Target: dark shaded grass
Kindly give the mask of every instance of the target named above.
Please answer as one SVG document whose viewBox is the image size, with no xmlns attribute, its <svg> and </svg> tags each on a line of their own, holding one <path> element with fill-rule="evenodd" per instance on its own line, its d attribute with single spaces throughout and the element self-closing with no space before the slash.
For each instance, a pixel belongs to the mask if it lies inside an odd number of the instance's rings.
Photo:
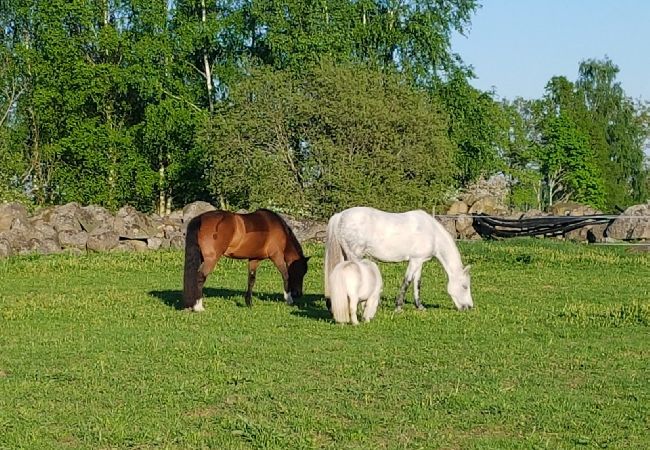
<svg viewBox="0 0 650 450">
<path fill-rule="evenodd" d="M 477 308 L 467 313 L 456 312 L 445 291 L 446 277 L 435 260 L 424 267 L 422 295 L 427 311 L 417 312 L 410 302 L 401 315 L 392 310 L 405 265 L 381 265 L 385 287 L 383 303 L 375 321 L 357 327 L 333 325 L 322 300 L 322 248 L 314 245 L 305 250 L 313 257 L 305 287 L 307 295 L 291 308 L 282 302 L 280 277 L 268 261 L 260 267 L 253 309 L 244 308 L 245 262 L 222 259 L 207 284 L 206 313 L 197 314 L 179 310 L 183 258 L 180 252 L 14 258 L 0 264 L 0 448 L 549 448 L 650 448 L 649 426 L 648 338 L 650 258 L 642 254 L 628 254 L 617 248 L 600 248 L 536 240 L 461 244 L 464 262 L 473 264 L 473 291 Z"/>
</svg>

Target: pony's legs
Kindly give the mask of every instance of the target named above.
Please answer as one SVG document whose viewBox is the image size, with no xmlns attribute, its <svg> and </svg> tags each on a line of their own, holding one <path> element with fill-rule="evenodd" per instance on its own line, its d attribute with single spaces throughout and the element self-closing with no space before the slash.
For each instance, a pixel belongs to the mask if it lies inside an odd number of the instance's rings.
<svg viewBox="0 0 650 450">
<path fill-rule="evenodd" d="M 379 303 L 380 293 L 374 293 L 366 300 L 362 318 L 366 322 L 370 321 L 375 316 Z"/>
<path fill-rule="evenodd" d="M 289 280 L 288 269 L 286 263 L 282 254 L 279 252 L 271 255 L 270 254 L 270 258 L 280 273 L 283 279 L 284 296 L 285 302 L 289 305 L 293 304 L 293 300 L 290 291 L 289 284 Z"/>
<path fill-rule="evenodd" d="M 359 299 L 357 294 L 348 292 L 348 300 L 349 308 L 350 322 L 354 325 L 358 325 L 359 323 L 357 316 L 357 312 Z"/>
<path fill-rule="evenodd" d="M 249 307 L 252 307 L 252 291 L 255 283 L 256 277 L 256 271 L 260 262 L 259 260 L 249 260 L 248 265 L 248 287 L 245 296 L 246 305 Z"/>
</svg>

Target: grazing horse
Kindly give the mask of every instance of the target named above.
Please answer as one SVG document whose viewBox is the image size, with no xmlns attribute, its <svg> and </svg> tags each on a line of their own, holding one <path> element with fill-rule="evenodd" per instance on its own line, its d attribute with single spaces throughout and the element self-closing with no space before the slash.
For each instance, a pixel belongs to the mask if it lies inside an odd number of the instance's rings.
<svg viewBox="0 0 650 450">
<path fill-rule="evenodd" d="M 327 303 L 336 323 L 347 323 L 358 324 L 357 309 L 359 301 L 363 301 L 364 307 L 362 318 L 365 322 L 369 321 L 375 316 L 379 303 L 382 286 L 382 277 L 376 264 L 370 260 L 364 259 L 360 261 L 343 261 L 336 265 L 329 276 L 330 298 Z"/>
<path fill-rule="evenodd" d="M 458 249 L 453 238 L 435 218 L 420 209 L 403 213 L 390 213 L 367 207 L 354 207 L 333 215 L 328 222 L 325 261 L 325 297 L 330 296 L 329 275 L 335 266 L 342 260 L 358 260 L 367 255 L 385 262 L 393 262 L 408 261 L 408 267 L 396 301 L 396 311 L 401 310 L 409 284 L 414 283 L 414 296 L 415 304 L 418 309 L 424 309 L 419 297 L 421 271 L 424 263 L 435 257 L 439 260 L 448 276 L 447 290 L 458 310 L 465 310 L 473 307 L 470 284 L 469 266 L 463 267 Z"/>
<path fill-rule="evenodd" d="M 257 268 L 261 260 L 271 259 L 281 274 L 284 282 L 284 298 L 288 304 L 292 304 L 292 298 L 302 296 L 303 280 L 307 270 L 307 262 L 309 258 L 305 257 L 298 241 L 291 229 L 281 217 L 270 210 L 261 209 L 248 214 L 241 214 L 224 211 L 210 211 L 199 215 L 189 222 L 186 235 L 183 302 L 185 307 L 197 311 L 203 311 L 202 292 L 207 277 L 213 270 L 220 257 L 224 256 L 236 259 L 248 259 L 248 286 L 245 296 L 246 305 L 252 306 L 252 291 L 255 281 Z"/>
</svg>

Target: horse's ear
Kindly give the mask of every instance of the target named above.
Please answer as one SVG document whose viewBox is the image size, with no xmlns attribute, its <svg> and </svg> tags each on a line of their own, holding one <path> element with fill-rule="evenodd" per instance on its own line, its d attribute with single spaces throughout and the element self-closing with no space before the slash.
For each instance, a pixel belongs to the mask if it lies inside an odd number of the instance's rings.
<svg viewBox="0 0 650 450">
<path fill-rule="evenodd" d="M 305 262 L 309 261 L 311 257 L 312 256 L 307 256 L 309 257 L 304 257 Z"/>
<path fill-rule="evenodd" d="M 471 265 L 467 265 L 466 267 L 465 265 L 464 272 L 469 275 L 469 270 L 470 272 Z"/>
</svg>

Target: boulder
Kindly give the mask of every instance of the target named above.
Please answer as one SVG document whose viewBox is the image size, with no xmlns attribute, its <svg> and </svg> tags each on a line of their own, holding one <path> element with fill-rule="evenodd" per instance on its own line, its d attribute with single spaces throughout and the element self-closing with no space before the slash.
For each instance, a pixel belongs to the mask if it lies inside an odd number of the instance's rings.
<svg viewBox="0 0 650 450">
<path fill-rule="evenodd" d="M 58 232 L 58 240 L 60 244 L 63 249 L 68 249 L 72 248 L 81 250 L 85 250 L 88 239 L 88 233 L 84 231 L 64 230 Z"/>
<path fill-rule="evenodd" d="M 182 211 L 182 221 L 185 225 L 193 218 L 205 212 L 210 211 L 217 210 L 214 206 L 209 203 L 202 201 L 196 201 L 185 206 Z"/>
<path fill-rule="evenodd" d="M 15 220 L 19 220 L 23 222 L 28 222 L 28 213 L 27 208 L 23 205 L 19 203 L 15 202 L 0 204 L 0 232 L 10 231 Z"/>
<path fill-rule="evenodd" d="M 66 231 L 79 232 L 83 230 L 79 219 L 82 214 L 82 210 L 79 204 L 74 202 L 64 205 L 55 207 L 50 211 L 44 211 L 44 215 L 40 217 L 46 222 L 49 222 L 52 227 L 58 232 Z"/>
<path fill-rule="evenodd" d="M 601 214 L 603 213 L 589 206 L 578 203 L 572 202 L 561 202 L 551 206 L 549 210 L 550 214 L 554 216 L 581 216 L 588 215 Z"/>
<path fill-rule="evenodd" d="M 150 236 L 156 235 L 157 230 L 150 217 L 130 206 L 125 206 L 118 211 L 115 218 L 113 227 L 120 237 L 127 239 L 140 239 L 145 240 Z"/>
<path fill-rule="evenodd" d="M 569 240 L 579 242 L 583 242 L 596 243 L 605 242 L 605 238 L 604 234 L 608 224 L 597 224 L 595 225 L 587 225 L 577 229 L 568 232 L 564 234 L 564 237 Z"/>
<path fill-rule="evenodd" d="M 469 210 L 469 214 L 485 214 L 489 216 L 496 216 L 503 215 L 507 213 L 507 209 L 501 204 L 499 199 L 495 197 L 488 196 L 484 196 L 476 200 L 471 206 Z"/>
<path fill-rule="evenodd" d="M 0 259 L 4 258 L 8 258 L 14 254 L 12 247 L 10 243 L 6 238 L 0 237 Z"/>
<path fill-rule="evenodd" d="M 184 249 L 185 247 L 185 238 L 183 234 L 179 232 L 169 237 L 170 245 L 171 249 Z"/>
<path fill-rule="evenodd" d="M 47 223 L 43 222 L 38 222 L 32 226 L 32 235 L 37 238 L 43 240 L 54 240 L 58 243 L 58 234 L 52 226 Z"/>
<path fill-rule="evenodd" d="M 27 249 L 29 253 L 50 254 L 58 253 L 62 250 L 58 242 L 52 239 L 44 238 L 43 239 L 37 238 L 33 238 L 29 240 L 29 245 Z"/>
<path fill-rule="evenodd" d="M 101 252 L 108 251 L 116 247 L 120 243 L 118 233 L 111 229 L 107 228 L 98 228 L 89 234 L 86 246 L 88 251 Z"/>
<path fill-rule="evenodd" d="M 122 240 L 111 250 L 118 251 L 134 251 L 143 252 L 148 250 L 147 243 L 144 241 L 135 239 L 133 240 Z"/>
<path fill-rule="evenodd" d="M 4 240 L 8 243 L 12 250 L 12 254 L 20 254 L 24 253 L 23 250 L 29 248 L 29 242 L 30 238 L 25 234 L 16 229 L 0 233 L 0 240 Z"/>
<path fill-rule="evenodd" d="M 109 229 L 113 227 L 115 219 L 114 217 L 107 209 L 100 206 L 90 205 L 81 208 L 78 218 L 83 230 L 89 233 L 91 233 L 97 229 Z"/>
<path fill-rule="evenodd" d="M 610 224 L 606 232 L 609 238 L 621 240 L 650 240 L 650 202 L 646 204 L 635 205 L 628 208 Z"/>
<path fill-rule="evenodd" d="M 463 201 L 458 200 L 451 204 L 447 212 L 447 215 L 454 215 L 467 214 L 469 210 L 469 206 Z"/>
<path fill-rule="evenodd" d="M 523 218 L 532 218 L 545 216 L 549 214 L 547 214 L 537 209 L 531 209 L 527 211 L 520 217 Z"/>
<path fill-rule="evenodd" d="M 435 217 L 441 224 L 450 234 L 452 238 L 457 239 L 456 219 L 454 217 L 438 216 L 436 217 Z"/>
<path fill-rule="evenodd" d="M 169 241 L 159 237 L 152 237 L 148 239 L 147 240 L 146 244 L 148 249 L 153 250 L 158 250 L 164 248 L 169 248 Z"/>
</svg>

